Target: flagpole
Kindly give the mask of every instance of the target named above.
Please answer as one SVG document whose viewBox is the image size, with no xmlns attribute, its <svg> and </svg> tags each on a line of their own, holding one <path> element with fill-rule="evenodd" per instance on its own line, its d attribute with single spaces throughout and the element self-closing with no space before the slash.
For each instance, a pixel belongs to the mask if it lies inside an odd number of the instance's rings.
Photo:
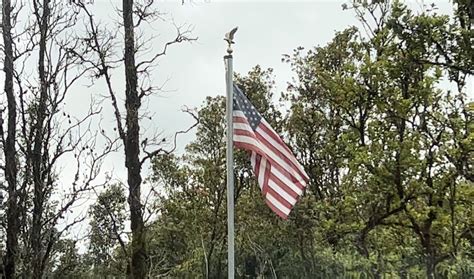
<svg viewBox="0 0 474 279">
<path fill-rule="evenodd" d="M 228 279 L 234 279 L 235 265 L 234 256 L 235 258 L 234 245 L 234 195 L 233 152 L 233 118 L 232 114 L 233 106 L 233 59 L 231 46 L 233 43 L 233 37 L 238 28 L 235 28 L 224 36 L 228 44 L 227 53 L 224 57 L 226 68 L 226 103 L 227 111 L 226 109 L 227 127 L 227 143 L 226 150 L 227 154 L 226 158 L 227 170 L 227 199 L 228 233 Z"/>
</svg>

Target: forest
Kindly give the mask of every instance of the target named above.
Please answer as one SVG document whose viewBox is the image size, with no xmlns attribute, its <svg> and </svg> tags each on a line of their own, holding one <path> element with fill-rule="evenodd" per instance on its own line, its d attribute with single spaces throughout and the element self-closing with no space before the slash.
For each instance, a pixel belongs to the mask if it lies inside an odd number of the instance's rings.
<svg viewBox="0 0 474 279">
<path fill-rule="evenodd" d="M 296 45 L 280 58 L 294 75 L 283 92 L 275 91 L 275 72 L 257 64 L 247 73 L 235 73 L 234 81 L 292 150 L 310 178 L 306 191 L 285 221 L 268 209 L 255 179 L 247 152 L 234 149 L 235 176 L 236 276 L 242 278 L 474 278 L 474 101 L 474 88 L 468 84 L 474 76 L 474 0 L 451 0 L 452 14 L 439 13 L 434 3 L 422 11 L 413 11 L 402 1 L 351 0 L 342 5 L 348 16 L 355 16 L 360 24 L 336 31 L 328 44 L 305 48 Z M 121 30 L 111 30 L 94 13 L 94 0 L 2 0 L 2 32 L 1 55 L 3 87 L 0 109 L 0 182 L 1 204 L 0 250 L 2 278 L 227 278 L 226 143 L 225 96 L 208 96 L 197 109 L 185 108 L 182 115 L 194 123 L 167 141 L 158 134 L 154 137 L 143 137 L 147 100 L 160 89 L 149 76 L 159 71 L 159 62 L 171 48 L 199 40 L 188 28 L 176 25 L 176 38 L 159 46 L 149 45 L 143 26 L 160 18 L 160 2 L 152 0 L 121 0 L 117 15 Z M 84 88 L 92 102 L 79 117 L 71 114 L 65 101 L 73 88 L 84 82 L 105 84 L 99 100 Z M 127 178 L 121 183 L 106 171 L 105 159 L 118 153 Z M 194 132 L 195 136 L 182 152 L 177 152 L 177 137 Z M 74 175 L 66 188 L 60 179 L 65 168 Z M 86 235 L 74 234 L 77 226 L 86 226 Z M 105 114 L 112 120 L 112 127 L 106 127 L 102 121 Z M 85 214 L 75 214 L 86 203 Z M 112 74 L 120 74 L 120 85 Z"/>
</svg>

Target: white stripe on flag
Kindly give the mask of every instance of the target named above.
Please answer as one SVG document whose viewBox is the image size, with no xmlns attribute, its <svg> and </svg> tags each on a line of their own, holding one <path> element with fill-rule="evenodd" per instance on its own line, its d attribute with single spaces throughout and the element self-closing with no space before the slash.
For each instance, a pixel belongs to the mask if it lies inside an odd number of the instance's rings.
<svg viewBox="0 0 474 279">
<path fill-rule="evenodd" d="M 243 130 L 248 131 L 254 133 L 254 132 L 251 128 L 249 124 L 241 123 L 233 123 L 234 127 L 234 130 Z"/>
<path fill-rule="evenodd" d="M 263 187 L 265 179 L 265 173 L 267 161 L 268 160 L 263 157 L 260 158 L 259 172 L 258 179 L 258 183 L 261 189 L 263 189 Z"/>
<path fill-rule="evenodd" d="M 256 132 L 262 136 L 266 140 L 279 151 L 295 165 L 302 174 L 305 174 L 305 171 L 293 155 L 289 153 L 287 149 L 282 146 L 282 143 L 280 143 L 274 140 L 272 136 L 267 134 L 264 130 L 258 127 L 257 126 Z M 275 136 L 279 137 L 275 132 L 274 136 Z M 270 129 L 268 126 L 266 127 Z"/>
<path fill-rule="evenodd" d="M 251 152 L 251 164 L 253 169 L 255 169 L 256 163 L 256 154 L 255 152 Z"/>
<path fill-rule="evenodd" d="M 298 201 L 291 196 L 283 189 L 273 181 L 271 180 L 269 180 L 268 185 L 277 193 L 289 203 L 292 205 L 293 205 Z"/>
<path fill-rule="evenodd" d="M 272 172 L 274 176 L 275 176 L 283 182 L 284 184 L 289 186 L 296 194 L 300 195 L 303 193 L 302 189 L 295 185 L 295 183 L 290 181 L 289 179 L 276 168 L 272 168 Z M 306 186 L 306 182 L 304 181 L 300 181 L 300 182 L 304 188 Z"/>
<path fill-rule="evenodd" d="M 246 117 L 242 111 L 238 110 L 234 110 L 233 112 L 233 116 L 239 117 L 246 118 Z"/>
<path fill-rule="evenodd" d="M 304 180 L 297 171 L 295 171 L 293 167 L 289 165 L 278 156 L 271 151 L 270 149 L 263 144 L 262 144 L 254 138 L 246 136 L 240 135 L 235 135 L 234 133 L 234 141 L 239 142 L 246 143 L 254 146 L 259 149 L 282 167 L 285 169 L 294 176 L 297 180 L 302 181 Z"/>
<path fill-rule="evenodd" d="M 289 209 L 285 206 L 282 204 L 275 198 L 269 193 L 267 193 L 266 196 L 267 200 L 271 203 L 278 209 L 286 215 L 288 215 L 290 213 L 291 209 Z"/>
</svg>

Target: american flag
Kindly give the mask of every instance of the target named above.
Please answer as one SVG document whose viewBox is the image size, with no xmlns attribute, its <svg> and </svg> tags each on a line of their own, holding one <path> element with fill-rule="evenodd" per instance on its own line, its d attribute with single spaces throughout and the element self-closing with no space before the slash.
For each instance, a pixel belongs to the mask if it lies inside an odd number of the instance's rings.
<svg viewBox="0 0 474 279">
<path fill-rule="evenodd" d="M 252 167 L 261 189 L 267 205 L 281 218 L 286 219 L 298 199 L 303 193 L 309 179 L 303 168 L 296 159 L 292 152 L 268 123 L 260 114 L 238 87 L 234 85 L 233 110 L 233 137 L 234 143 L 237 148 L 248 150 L 250 153 Z"/>
</svg>

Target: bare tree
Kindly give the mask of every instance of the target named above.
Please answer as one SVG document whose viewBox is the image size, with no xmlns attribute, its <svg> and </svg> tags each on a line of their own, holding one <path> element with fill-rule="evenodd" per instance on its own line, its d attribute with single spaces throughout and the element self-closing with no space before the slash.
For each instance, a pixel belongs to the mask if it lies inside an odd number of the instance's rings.
<svg viewBox="0 0 474 279">
<path fill-rule="evenodd" d="M 7 218 L 7 230 L 6 228 L 7 239 L 6 252 L 4 260 L 4 269 L 6 278 L 15 278 L 16 268 L 16 260 L 18 248 L 18 218 L 17 193 L 16 189 L 17 185 L 16 141 L 16 119 L 17 115 L 16 110 L 16 99 L 13 84 L 13 74 L 14 70 L 13 63 L 13 51 L 11 15 L 12 7 L 10 0 L 2 0 L 2 27 L 5 77 L 4 86 L 4 90 L 6 94 L 8 106 L 8 126 L 6 139 L 4 138 L 3 121 L 3 117 L 0 122 L 0 132 L 5 158 L 5 164 L 4 168 L 5 176 L 8 185 Z"/>
<path fill-rule="evenodd" d="M 138 93 L 137 72 L 135 61 L 135 41 L 133 17 L 133 0 L 123 0 L 124 46 L 124 59 L 126 83 L 125 99 L 126 113 L 126 127 L 127 131 L 124 135 L 125 159 L 125 164 L 127 168 L 127 178 L 129 189 L 129 196 L 128 200 L 130 209 L 130 215 L 132 235 L 131 268 L 131 278 L 143 278 L 147 275 L 146 258 L 147 254 L 141 199 L 140 200 L 141 193 L 140 188 L 142 182 L 141 171 L 141 167 L 139 155 L 140 151 L 139 143 L 139 109 L 141 105 L 141 101 Z"/>
<path fill-rule="evenodd" d="M 123 145 L 125 157 L 125 165 L 127 169 L 127 180 L 129 192 L 128 201 L 130 211 L 131 231 L 132 236 L 129 266 L 129 278 L 145 278 L 148 270 L 145 228 L 143 213 L 144 205 L 141 200 L 142 166 L 150 159 L 159 154 L 172 152 L 176 147 L 176 140 L 173 147 L 163 148 L 163 140 L 156 136 L 140 140 L 140 121 L 143 115 L 140 111 L 142 100 L 159 89 L 145 82 L 157 60 L 166 54 L 169 46 L 178 43 L 195 40 L 189 37 L 190 29 L 182 31 L 182 27 L 176 27 L 177 33 L 176 37 L 165 44 L 162 50 L 141 61 L 136 61 L 136 53 L 149 51 L 150 41 L 135 33 L 142 23 L 149 23 L 158 18 L 160 14 L 153 8 L 154 0 L 137 1 L 129 0 L 122 0 L 122 25 L 124 30 L 123 45 L 123 57 L 117 58 L 114 52 L 116 46 L 115 35 L 99 24 L 95 22 L 93 15 L 82 1 L 76 4 L 88 14 L 88 35 L 85 41 L 95 53 L 95 57 L 82 57 L 83 62 L 94 68 L 93 77 L 105 79 L 109 96 L 113 107 L 116 124 L 116 129 Z M 125 112 L 119 108 L 118 100 L 111 78 L 111 70 L 119 66 L 123 63 L 125 74 Z M 175 139 L 178 134 L 187 131 L 180 131 L 175 134 Z M 125 113 L 125 124 L 121 117 Z M 140 152 L 146 154 L 141 157 Z"/>
<path fill-rule="evenodd" d="M 90 70 L 81 63 L 78 53 L 90 51 L 86 47 L 82 47 L 77 39 L 78 31 L 72 29 L 80 17 L 80 8 L 67 2 L 58 0 L 36 0 L 29 2 L 18 1 L 12 4 L 10 0 L 4 0 L 3 5 L 3 29 L 5 85 L 8 107 L 8 130 L 5 137 L 2 120 L 0 134 L 4 149 L 5 159 L 2 167 L 8 184 L 7 235 L 7 252 L 4 258 L 6 277 L 11 278 L 23 277 L 32 278 L 44 278 L 46 270 L 50 268 L 55 243 L 75 225 L 83 220 L 85 216 L 79 216 L 66 220 L 75 204 L 80 200 L 89 198 L 89 191 L 97 187 L 103 187 L 109 180 L 96 184 L 104 157 L 119 147 L 116 139 L 110 137 L 94 123 L 102 110 L 92 99 L 90 105 L 86 104 L 81 117 L 76 117 L 66 112 L 65 101 L 72 87 Z M 75 168 L 67 167 L 73 172 L 72 182 L 69 187 L 60 184 L 62 158 L 66 158 Z M 36 59 L 36 70 L 31 66 Z M 20 17 L 27 20 L 18 21 Z"/>
</svg>

